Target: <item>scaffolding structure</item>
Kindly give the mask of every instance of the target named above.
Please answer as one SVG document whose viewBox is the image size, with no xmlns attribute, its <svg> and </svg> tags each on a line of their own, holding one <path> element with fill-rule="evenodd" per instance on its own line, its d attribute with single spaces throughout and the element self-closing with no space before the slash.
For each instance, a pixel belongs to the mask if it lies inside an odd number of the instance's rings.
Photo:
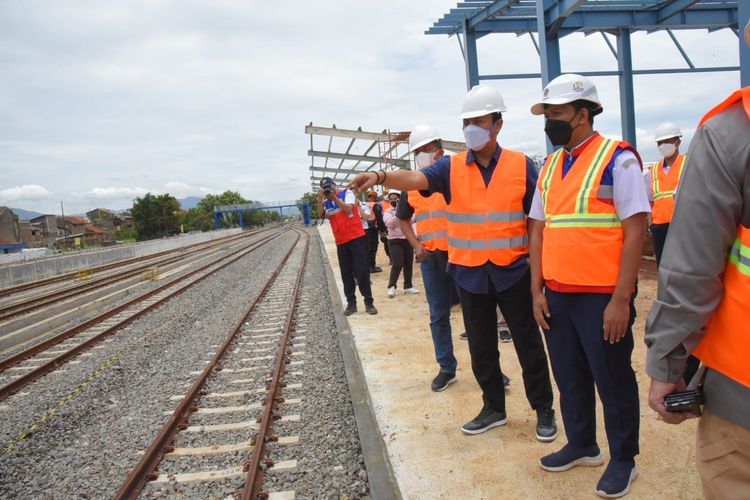
<svg viewBox="0 0 750 500">
<path fill-rule="evenodd" d="M 587 76 L 619 76 L 622 136 L 635 146 L 636 137 L 633 75 L 687 73 L 726 71 L 739 71 L 741 86 L 750 85 L 750 49 L 744 43 L 740 29 L 750 16 L 750 0 L 501 0 L 485 1 L 473 0 L 459 3 L 430 27 L 424 34 L 457 36 L 465 67 L 467 90 L 483 80 L 520 79 L 541 79 L 542 87 L 561 73 L 560 38 L 573 33 L 600 34 L 616 59 L 618 69 L 607 71 L 588 71 L 584 69 L 571 71 Z M 540 72 L 517 74 L 480 74 L 479 69 L 476 43 L 479 38 L 496 33 L 511 33 L 517 36 L 528 35 L 540 58 Z M 725 29 L 731 29 L 738 38 L 739 66 L 696 67 L 674 34 L 672 30 L 690 30 L 705 29 L 710 32 Z M 665 31 L 684 59 L 685 66 L 681 68 L 647 69 L 633 69 L 630 34 L 639 31 L 648 32 Z M 609 36 L 616 37 L 616 44 L 612 43 Z"/>
<path fill-rule="evenodd" d="M 369 171 L 382 170 L 411 169 L 411 163 L 408 143 L 410 132 L 392 132 L 388 129 L 378 132 L 363 131 L 361 127 L 354 129 L 340 129 L 335 126 L 329 127 L 318 127 L 311 123 L 305 127 L 305 133 L 310 136 L 310 148 L 307 155 L 311 157 L 310 172 L 311 187 L 315 192 L 319 187 L 319 180 L 330 176 L 339 186 L 348 183 L 357 174 Z M 443 140 L 443 147 L 448 150 L 461 151 L 467 148 L 463 142 Z"/>
</svg>

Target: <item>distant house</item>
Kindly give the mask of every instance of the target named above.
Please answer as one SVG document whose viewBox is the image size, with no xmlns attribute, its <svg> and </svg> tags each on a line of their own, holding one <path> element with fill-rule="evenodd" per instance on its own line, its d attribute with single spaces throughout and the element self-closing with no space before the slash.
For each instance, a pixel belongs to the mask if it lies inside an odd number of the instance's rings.
<svg viewBox="0 0 750 500">
<path fill-rule="evenodd" d="M 122 223 L 122 228 L 135 228 L 135 222 L 134 218 L 128 210 L 127 210 L 120 213 L 119 215 L 121 219 Z"/>
<path fill-rule="evenodd" d="M 122 221 L 119 215 L 112 211 L 102 208 L 97 208 L 86 213 L 86 214 L 92 225 L 104 228 L 108 233 L 113 234 L 115 230 L 118 230 L 122 224 Z"/>
<path fill-rule="evenodd" d="M 84 231 L 83 240 L 86 245 L 100 245 L 108 240 L 108 232 L 104 228 L 90 224 L 85 224 Z"/>
<path fill-rule="evenodd" d="M 32 248 L 43 246 L 42 231 L 39 225 L 26 220 L 19 221 L 19 229 L 21 242 Z"/>
<path fill-rule="evenodd" d="M 62 236 L 62 231 L 58 230 L 56 216 L 49 214 L 47 215 L 42 215 L 31 219 L 32 226 L 37 223 L 41 229 L 42 235 L 43 246 L 52 247 L 59 236 Z"/>
<path fill-rule="evenodd" d="M 22 248 L 27 246 L 21 239 L 21 230 L 18 218 L 9 208 L 0 206 L 0 254 L 20 252 Z"/>
<path fill-rule="evenodd" d="M 85 225 L 90 223 L 86 217 L 76 216 L 65 216 L 67 217 L 56 216 L 56 224 L 61 237 L 69 236 L 75 234 L 83 234 L 85 229 Z"/>
</svg>

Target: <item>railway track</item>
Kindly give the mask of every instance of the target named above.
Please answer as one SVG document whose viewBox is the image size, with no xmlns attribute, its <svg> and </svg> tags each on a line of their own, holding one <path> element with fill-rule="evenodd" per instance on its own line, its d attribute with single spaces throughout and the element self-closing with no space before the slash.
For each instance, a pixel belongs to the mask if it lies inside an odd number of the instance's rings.
<svg viewBox="0 0 750 500">
<path fill-rule="evenodd" d="M 166 483 L 180 483 L 193 490 L 180 492 L 187 497 L 221 495 L 222 490 L 212 491 L 211 485 L 228 479 L 244 498 L 294 499 L 293 491 L 263 492 L 262 487 L 264 473 L 280 474 L 297 466 L 287 447 L 300 441 L 296 435 L 275 436 L 272 431 L 275 422 L 285 426 L 298 424 L 299 415 L 282 413 L 300 403 L 299 394 L 304 353 L 304 325 L 298 315 L 298 306 L 304 301 L 299 293 L 309 246 L 309 235 L 300 233 L 279 266 L 264 284 L 262 290 L 244 311 L 212 358 L 202 369 L 186 394 L 171 398 L 179 401 L 177 408 L 166 413 L 170 416 L 115 495 L 117 499 L 136 498 L 144 488 L 157 487 Z M 268 456 L 267 446 L 271 443 L 281 448 L 284 460 L 274 461 Z M 300 383 L 287 383 L 288 378 L 300 379 Z M 164 401 L 171 407 L 175 402 Z"/>
<path fill-rule="evenodd" d="M 73 280 L 77 277 L 78 271 L 74 271 L 51 277 L 11 286 L 0 289 L 0 299 L 7 296 L 38 288 L 55 283 Z M 187 246 L 154 253 L 144 257 L 137 257 L 133 258 L 93 267 L 89 269 L 93 274 L 98 274 L 105 271 L 134 264 L 140 263 L 145 259 L 149 259 L 159 257 L 170 254 L 182 252 L 186 250 L 204 245 L 208 242 L 199 242 Z M 231 235 L 229 236 L 211 241 L 216 242 L 222 241 L 225 242 L 231 239 L 235 239 L 243 235 Z"/>
<path fill-rule="evenodd" d="M 0 402 L 42 376 L 55 370 L 81 353 L 138 318 L 217 272 L 285 233 L 285 230 L 278 230 L 247 246 L 243 247 L 176 278 L 150 291 L 109 310 L 83 323 L 62 332 L 32 347 L 0 361 Z"/>
<path fill-rule="evenodd" d="M 155 257 L 151 256 L 139 260 L 136 266 L 128 265 L 126 269 L 73 285 L 51 290 L 47 290 L 35 295 L 19 294 L 24 296 L 11 300 L 6 299 L 0 307 L 0 321 L 5 321 L 13 317 L 31 312 L 74 297 L 85 294 L 139 275 L 155 266 L 164 266 L 177 263 L 193 257 L 211 249 L 236 242 L 256 234 L 261 231 L 255 231 L 208 242 L 199 243 L 186 248 L 170 251 L 165 255 Z M 33 291 L 33 288 L 24 288 L 24 292 Z M 38 287 L 46 288 L 47 283 L 42 283 Z M 67 279 L 73 279 L 69 275 Z"/>
</svg>

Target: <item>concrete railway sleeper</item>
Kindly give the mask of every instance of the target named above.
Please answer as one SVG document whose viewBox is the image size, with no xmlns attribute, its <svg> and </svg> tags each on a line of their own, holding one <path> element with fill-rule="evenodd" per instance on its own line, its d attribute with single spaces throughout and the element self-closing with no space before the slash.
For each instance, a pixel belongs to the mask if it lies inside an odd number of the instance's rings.
<svg viewBox="0 0 750 500">
<path fill-rule="evenodd" d="M 202 266 L 138 297 L 59 334 L 43 342 L 0 362 L 0 375 L 4 375 L 8 372 L 30 370 L 0 387 L 0 402 L 40 377 L 55 370 L 82 352 L 133 321 L 196 284 L 287 232 L 281 229 L 247 247 L 242 248 L 217 260 Z M 73 337 L 83 340 L 54 358 L 43 360 L 41 365 L 35 364 L 31 358 Z M 32 362 L 24 366 L 19 364 L 27 360 Z M 188 279 L 192 279 L 185 283 L 180 283 Z"/>
<path fill-rule="evenodd" d="M 73 286 L 45 293 L 32 297 L 26 297 L 21 300 L 0 307 L 0 322 L 11 317 L 27 313 L 66 299 L 77 296 L 138 275 L 153 266 L 163 266 L 182 261 L 190 257 L 222 245 L 232 243 L 257 233 L 252 232 L 208 242 L 200 244 L 201 246 L 196 245 L 176 255 L 171 255 L 154 259 L 150 259 L 141 264 L 126 270 L 95 279 Z"/>
<path fill-rule="evenodd" d="M 299 237 L 253 301 L 249 304 L 224 341 L 203 369 L 186 394 L 172 397 L 180 402 L 175 410 L 166 412 L 170 417 L 148 447 L 137 465 L 130 473 L 115 495 L 117 499 L 135 498 L 142 492 L 148 497 L 151 489 L 169 483 L 186 488 L 181 494 L 187 497 L 216 496 L 219 492 L 212 490 L 217 481 L 242 492 L 244 498 L 268 497 L 273 498 L 294 498 L 292 491 L 274 493 L 260 492 L 264 473 L 277 473 L 296 468 L 296 460 L 288 457 L 275 463 L 267 456 L 266 443 L 273 442 L 284 448 L 299 443 L 298 435 L 273 436 L 270 430 L 275 421 L 286 425 L 299 425 L 300 416 L 292 412 L 301 401 L 295 393 L 303 384 L 285 383 L 285 376 L 299 377 L 305 337 L 298 335 L 298 319 L 299 293 L 308 255 L 309 236 L 303 232 L 304 238 Z M 292 398 L 285 400 L 281 397 L 282 390 L 291 392 Z M 292 414 L 281 415 L 282 406 L 291 408 Z"/>
</svg>

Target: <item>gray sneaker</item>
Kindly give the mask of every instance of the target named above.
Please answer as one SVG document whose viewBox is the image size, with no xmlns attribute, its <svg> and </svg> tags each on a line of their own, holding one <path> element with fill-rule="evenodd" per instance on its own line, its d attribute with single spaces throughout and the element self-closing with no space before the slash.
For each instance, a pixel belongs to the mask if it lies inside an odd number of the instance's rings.
<svg viewBox="0 0 750 500">
<path fill-rule="evenodd" d="M 456 382 L 456 378 L 455 374 L 451 374 L 441 371 L 437 375 L 432 382 L 431 387 L 432 391 L 436 392 L 440 392 L 448 388 L 449 385 Z"/>
<path fill-rule="evenodd" d="M 541 442 L 550 442 L 554 440 L 558 433 L 554 409 L 549 408 L 537 410 L 536 438 Z"/>
<path fill-rule="evenodd" d="M 505 412 L 498 412 L 490 408 L 485 406 L 477 416 L 472 420 L 464 424 L 461 429 L 465 434 L 474 435 L 488 431 L 492 428 L 505 425 L 508 420 Z"/>
</svg>

